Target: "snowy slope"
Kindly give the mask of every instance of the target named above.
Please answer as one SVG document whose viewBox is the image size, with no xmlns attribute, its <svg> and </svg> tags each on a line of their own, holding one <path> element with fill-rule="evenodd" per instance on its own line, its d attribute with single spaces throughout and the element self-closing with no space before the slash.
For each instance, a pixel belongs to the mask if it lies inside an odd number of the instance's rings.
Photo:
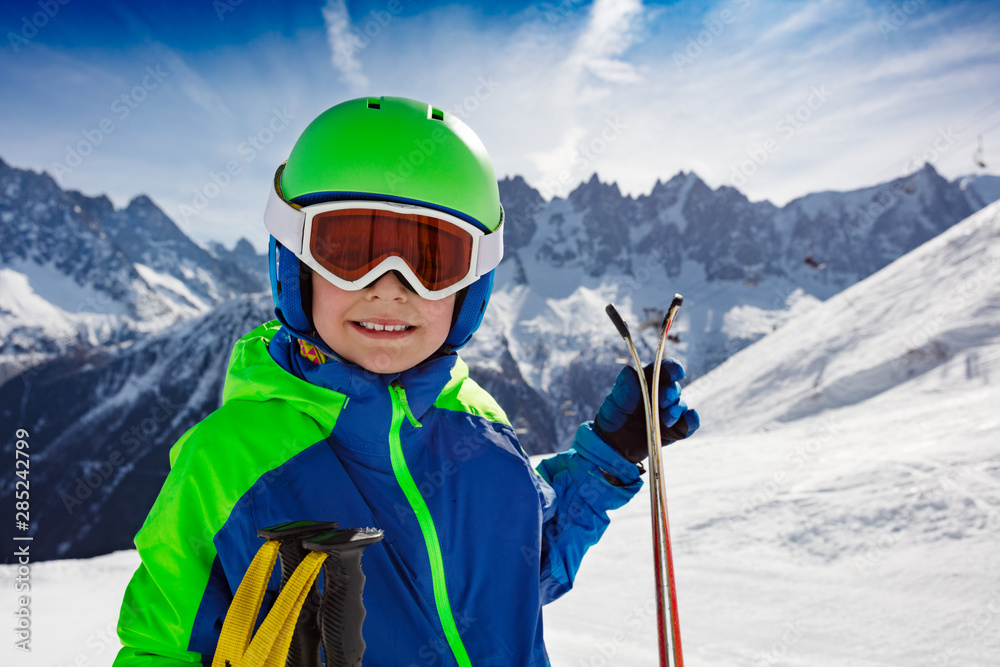
<svg viewBox="0 0 1000 667">
<path fill-rule="evenodd" d="M 907 381 L 933 383 L 931 371 L 963 366 L 969 381 L 982 375 L 993 361 L 988 350 L 1000 343 L 1000 322 L 992 316 L 1000 307 L 1000 204 L 994 203 L 867 279 L 838 294 L 700 380 L 693 390 L 704 410 L 727 415 L 714 427 L 720 430 L 754 431 L 775 422 L 784 422 L 860 402 Z"/>
<path fill-rule="evenodd" d="M 996 556 L 1000 514 L 1000 415 L 997 411 L 1000 349 L 1000 204 L 994 204 L 834 299 L 800 315 L 685 390 L 703 414 L 703 432 L 666 450 L 667 477 L 685 655 L 690 666 L 804 666 L 995 665 L 1000 649 L 1000 560 Z M 655 666 L 651 557 L 647 493 L 614 514 L 608 534 L 587 556 L 572 592 L 546 609 L 546 637 L 554 666 Z M 3 664 L 32 665 L 108 664 L 114 652 L 106 640 L 136 558 L 132 551 L 82 561 L 57 561 L 32 565 L 34 654 L 17 654 L 8 640 L 0 650 Z M 0 589 L 12 590 L 13 567 L 0 566 Z M 13 613 L 12 596 L 3 596 L 1 614 Z"/>
<path fill-rule="evenodd" d="M 12 631 L 0 647 L 0 663 L 6 666 L 43 667 L 102 667 L 111 665 L 120 647 L 116 632 L 118 612 L 127 585 L 139 563 L 138 553 L 131 549 L 89 559 L 50 561 L 30 565 L 31 652 L 26 653 L 15 648 Z M 15 566 L 2 565 L 0 569 L 0 584 L 4 591 L 0 613 L 11 620 L 18 604 L 14 592 Z"/>
</svg>

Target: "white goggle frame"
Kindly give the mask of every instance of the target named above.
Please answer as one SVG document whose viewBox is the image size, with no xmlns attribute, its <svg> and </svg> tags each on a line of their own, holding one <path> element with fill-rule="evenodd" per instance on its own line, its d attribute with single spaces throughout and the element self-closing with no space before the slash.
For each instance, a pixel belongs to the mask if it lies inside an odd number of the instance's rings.
<svg viewBox="0 0 1000 667">
<path fill-rule="evenodd" d="M 458 292 L 497 267 L 503 255 L 503 214 L 497 229 L 489 233 L 455 216 L 427 207 L 387 201 L 369 200 L 340 200 L 300 207 L 287 201 L 280 192 L 278 180 L 283 169 L 279 168 L 264 213 L 265 227 L 275 239 L 313 270 L 341 289 L 355 291 L 367 287 L 387 272 L 395 270 L 404 276 L 412 289 L 423 298 L 437 300 Z M 356 281 L 344 280 L 323 267 L 313 256 L 309 244 L 315 216 L 328 211 L 359 208 L 390 211 L 406 215 L 422 215 L 447 222 L 466 231 L 472 237 L 473 243 L 468 273 L 457 283 L 441 290 L 428 290 L 405 261 L 400 256 L 389 256 Z"/>
</svg>

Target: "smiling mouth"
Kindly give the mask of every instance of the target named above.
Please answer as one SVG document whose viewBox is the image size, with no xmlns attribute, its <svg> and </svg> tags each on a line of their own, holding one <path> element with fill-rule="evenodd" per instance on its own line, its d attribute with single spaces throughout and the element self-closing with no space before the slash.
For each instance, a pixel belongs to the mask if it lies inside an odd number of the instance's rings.
<svg viewBox="0 0 1000 667">
<path fill-rule="evenodd" d="M 403 332 L 414 329 L 416 327 L 410 325 L 404 324 L 385 325 L 371 322 L 361 321 L 357 321 L 352 323 L 365 330 L 379 332 Z"/>
</svg>

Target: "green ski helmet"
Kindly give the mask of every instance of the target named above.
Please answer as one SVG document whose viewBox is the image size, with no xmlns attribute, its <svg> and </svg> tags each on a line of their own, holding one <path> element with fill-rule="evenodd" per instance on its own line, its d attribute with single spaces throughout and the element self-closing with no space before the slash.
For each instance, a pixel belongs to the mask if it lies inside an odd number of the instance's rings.
<svg viewBox="0 0 1000 667">
<path fill-rule="evenodd" d="M 311 319 L 311 288 L 303 257 L 301 229 L 287 224 L 288 212 L 321 203 L 335 201 L 382 201 L 423 206 L 450 214 L 491 235 L 498 234 L 499 252 L 490 263 L 494 267 L 502 255 L 502 212 L 495 173 L 484 145 L 470 128 L 453 115 L 422 102 L 402 97 L 355 98 L 328 109 L 308 125 L 293 147 L 288 160 L 277 171 L 264 221 L 270 233 L 269 257 L 272 294 L 278 319 L 295 335 L 325 347 L 314 331 Z M 444 345 L 456 349 L 466 344 L 480 324 L 492 290 L 494 272 L 493 268 L 457 293 L 452 325 Z"/>
</svg>

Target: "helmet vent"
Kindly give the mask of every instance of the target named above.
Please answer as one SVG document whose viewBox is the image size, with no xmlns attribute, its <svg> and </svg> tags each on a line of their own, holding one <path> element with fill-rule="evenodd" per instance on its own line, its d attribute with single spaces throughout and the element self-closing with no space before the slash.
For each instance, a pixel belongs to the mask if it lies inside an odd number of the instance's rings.
<svg viewBox="0 0 1000 667">
<path fill-rule="evenodd" d="M 430 119 L 436 120 L 443 121 L 443 112 L 436 108 L 430 106 Z"/>
<path fill-rule="evenodd" d="M 368 98 L 367 103 L 367 108 L 372 109 L 380 109 L 381 103 L 380 98 Z"/>
</svg>

